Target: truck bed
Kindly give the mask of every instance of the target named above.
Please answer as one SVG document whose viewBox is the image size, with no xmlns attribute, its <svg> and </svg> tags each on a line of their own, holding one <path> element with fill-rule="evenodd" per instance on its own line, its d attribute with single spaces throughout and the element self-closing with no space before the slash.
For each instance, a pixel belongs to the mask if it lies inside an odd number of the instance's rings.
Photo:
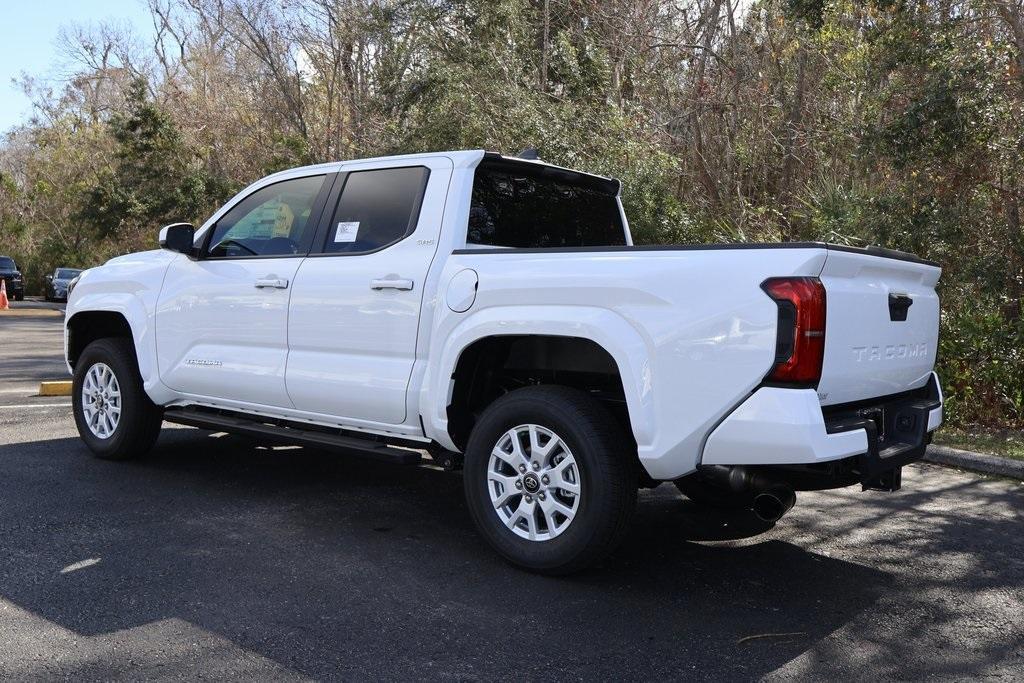
<svg viewBox="0 0 1024 683">
<path fill-rule="evenodd" d="M 922 388 L 931 377 L 938 327 L 938 300 L 934 287 L 941 271 L 936 264 L 902 252 L 816 243 L 773 244 L 672 245 L 563 248 L 466 248 L 455 250 L 445 267 L 442 283 L 463 269 L 471 269 L 480 279 L 474 305 L 464 314 L 441 309 L 434 333 L 439 340 L 458 336 L 458 326 L 493 317 L 492 333 L 512 333 L 519 328 L 533 334 L 579 335 L 598 339 L 618 362 L 641 459 L 654 477 L 672 478 L 687 471 L 681 460 L 696 465 L 705 439 L 715 426 L 767 382 L 775 361 L 779 308 L 760 286 L 770 277 L 819 277 L 825 287 L 827 304 L 824 360 L 820 382 L 804 389 L 820 423 L 822 407 L 870 399 Z M 905 321 L 891 320 L 890 293 L 898 303 L 908 296 L 912 301 Z M 661 470 L 658 461 L 673 464 Z"/>
</svg>

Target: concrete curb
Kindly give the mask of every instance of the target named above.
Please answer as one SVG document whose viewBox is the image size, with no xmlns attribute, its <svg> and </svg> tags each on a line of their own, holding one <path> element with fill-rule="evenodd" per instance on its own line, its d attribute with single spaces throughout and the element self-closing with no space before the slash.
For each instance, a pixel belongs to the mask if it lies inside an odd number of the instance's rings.
<svg viewBox="0 0 1024 683">
<path fill-rule="evenodd" d="M 1024 480 L 1024 461 L 992 455 L 971 452 L 940 445 L 931 445 L 927 448 L 924 461 L 950 466 L 982 473 Z"/>
<path fill-rule="evenodd" d="M 72 391 L 72 380 L 60 380 L 58 381 L 41 381 L 39 389 L 39 396 L 70 396 Z"/>
<path fill-rule="evenodd" d="M 39 307 L 27 307 L 14 306 L 5 310 L 0 310 L 0 316 L 21 317 L 59 317 L 64 315 L 63 311 L 52 309 L 47 309 Z"/>
</svg>

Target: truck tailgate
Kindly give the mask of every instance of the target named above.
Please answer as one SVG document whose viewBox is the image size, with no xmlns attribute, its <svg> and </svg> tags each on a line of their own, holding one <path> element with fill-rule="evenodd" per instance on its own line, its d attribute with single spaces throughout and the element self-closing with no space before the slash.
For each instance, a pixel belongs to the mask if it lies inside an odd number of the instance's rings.
<svg viewBox="0 0 1024 683">
<path fill-rule="evenodd" d="M 820 277 L 826 291 L 826 326 L 824 358 L 818 392 L 821 405 L 834 405 L 894 394 L 921 387 L 926 383 L 934 365 L 938 338 L 939 302 L 934 288 L 942 270 L 934 264 L 879 255 L 830 249 Z"/>
</svg>

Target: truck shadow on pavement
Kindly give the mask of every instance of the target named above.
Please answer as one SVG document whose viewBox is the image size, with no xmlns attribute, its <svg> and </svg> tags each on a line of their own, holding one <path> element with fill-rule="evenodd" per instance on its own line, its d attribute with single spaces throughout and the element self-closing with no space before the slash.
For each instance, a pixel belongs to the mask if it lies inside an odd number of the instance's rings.
<svg viewBox="0 0 1024 683">
<path fill-rule="evenodd" d="M 264 449 L 245 439 L 185 429 L 166 429 L 150 457 L 125 464 L 93 460 L 76 438 L 0 446 L 0 476 L 4 482 L 0 598 L 86 638 L 170 619 L 184 620 L 297 673 L 318 678 L 704 678 L 755 679 L 771 672 L 874 608 L 879 598 L 894 589 L 893 573 L 807 551 L 773 535 L 734 542 L 766 529 L 745 515 L 726 515 L 699 509 L 665 486 L 643 495 L 636 523 L 623 547 L 601 566 L 568 579 L 535 576 L 506 565 L 476 536 L 463 501 L 460 475 L 426 467 L 400 468 L 302 449 Z M 132 653 L 121 650 L 89 675 L 123 675 Z M 743 640 L 747 637 L 782 633 L 793 635 Z"/>
</svg>

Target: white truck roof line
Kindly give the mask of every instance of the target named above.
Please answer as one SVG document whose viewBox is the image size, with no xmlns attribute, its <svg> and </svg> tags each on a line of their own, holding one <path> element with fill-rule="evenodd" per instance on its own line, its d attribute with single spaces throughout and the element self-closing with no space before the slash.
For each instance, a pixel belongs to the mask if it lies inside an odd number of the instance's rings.
<svg viewBox="0 0 1024 683">
<path fill-rule="evenodd" d="M 340 160 L 282 170 L 269 176 L 263 180 L 285 176 L 302 175 L 311 171 L 322 170 L 329 173 L 348 163 L 405 162 L 441 156 L 451 159 L 454 169 L 475 167 L 482 159 L 502 160 L 511 163 L 541 167 L 589 177 L 599 181 L 618 182 L 616 179 L 552 164 L 539 159 L 528 159 L 504 155 L 484 150 L 454 150 L 373 157 L 364 159 Z"/>
</svg>

